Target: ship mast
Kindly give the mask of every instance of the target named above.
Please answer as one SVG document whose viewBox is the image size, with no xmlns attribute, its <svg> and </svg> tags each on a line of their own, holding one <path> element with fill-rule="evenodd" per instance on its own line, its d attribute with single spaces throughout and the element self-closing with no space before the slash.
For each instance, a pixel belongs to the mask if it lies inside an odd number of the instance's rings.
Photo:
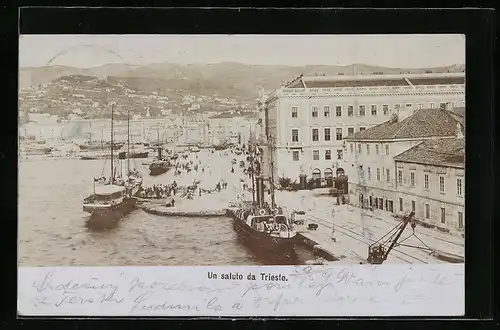
<svg viewBox="0 0 500 330">
<path fill-rule="evenodd" d="M 157 132 L 158 154 L 158 160 L 161 160 L 161 151 L 160 134 L 160 127 L 158 123 L 157 128 Z"/>
<path fill-rule="evenodd" d="M 127 177 L 129 176 L 130 172 L 130 119 L 129 108 L 127 111 Z"/>
<path fill-rule="evenodd" d="M 255 186 L 254 169 L 254 157 L 251 143 L 249 146 L 250 152 L 251 173 L 252 191 L 252 200 L 253 204 L 251 205 L 255 204 L 256 196 Z"/>
<path fill-rule="evenodd" d="M 110 139 L 111 144 L 110 147 L 111 152 L 110 156 L 111 158 L 110 164 L 111 168 L 111 178 L 110 180 L 111 184 L 114 184 L 114 169 L 113 156 L 114 148 L 113 143 L 114 145 L 113 136 L 113 132 L 114 126 L 113 128 L 114 112 L 114 103 L 112 103 L 111 108 L 111 120 Z"/>
<path fill-rule="evenodd" d="M 270 148 L 270 181 L 271 201 L 271 209 L 275 209 L 275 205 L 274 176 L 274 166 L 273 157 L 274 141 L 274 137 L 270 135 L 270 140 L 271 144 L 269 150 Z"/>
</svg>

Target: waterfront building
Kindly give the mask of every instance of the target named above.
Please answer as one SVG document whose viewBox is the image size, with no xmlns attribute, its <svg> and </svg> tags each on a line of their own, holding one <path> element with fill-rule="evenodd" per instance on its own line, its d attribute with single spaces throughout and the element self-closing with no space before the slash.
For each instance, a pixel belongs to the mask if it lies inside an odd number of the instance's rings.
<svg viewBox="0 0 500 330">
<path fill-rule="evenodd" d="M 442 109 L 465 106 L 465 73 L 448 73 L 444 74 L 428 73 L 423 74 L 373 75 L 343 76 L 301 76 L 265 96 L 261 106 L 260 119 L 262 125 L 261 144 L 272 142 L 273 147 L 267 148 L 267 153 L 273 149 L 273 161 L 276 175 L 297 180 L 302 173 L 309 178 L 327 178 L 333 176 L 338 170 L 342 170 L 345 155 L 344 142 L 346 137 L 388 121 L 395 110 Z M 269 154 L 263 159 L 270 159 Z"/>
<path fill-rule="evenodd" d="M 389 120 L 381 124 L 347 137 L 344 150 L 346 154 L 344 166 L 348 179 L 349 202 L 354 206 L 384 210 L 399 215 L 407 214 L 412 210 L 416 212 L 416 217 L 440 227 L 459 229 L 463 227 L 464 142 L 464 125 L 454 117 L 452 111 L 440 109 L 421 109 L 413 110 L 401 109 Z M 453 180 L 461 186 L 457 190 L 461 196 L 453 194 Z"/>
<path fill-rule="evenodd" d="M 428 140 L 402 153 L 395 157 L 396 181 L 396 189 L 398 193 L 398 199 L 395 211 L 399 214 L 406 214 L 410 211 L 414 211 L 416 219 L 441 227 L 463 231 L 465 226 L 464 218 L 465 182 L 465 138 Z"/>
</svg>

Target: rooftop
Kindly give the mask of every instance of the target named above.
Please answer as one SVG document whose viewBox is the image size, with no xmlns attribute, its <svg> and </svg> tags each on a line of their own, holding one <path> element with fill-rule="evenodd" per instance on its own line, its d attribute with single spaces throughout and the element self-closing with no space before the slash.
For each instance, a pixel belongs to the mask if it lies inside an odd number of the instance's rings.
<svg viewBox="0 0 500 330">
<path fill-rule="evenodd" d="M 456 136 L 457 132 L 457 125 L 458 121 L 446 110 L 442 110 L 438 108 L 430 109 L 418 109 L 411 115 L 400 121 L 395 118 L 365 130 L 356 133 L 351 136 L 347 137 L 347 140 L 359 141 L 368 140 L 382 140 L 405 139 L 436 137 L 443 137 Z"/>
<path fill-rule="evenodd" d="M 447 139 L 427 140 L 412 148 L 398 155 L 393 159 L 397 162 L 401 162 L 422 164 L 440 166 L 461 168 L 465 168 L 465 138 L 453 138 L 451 139 Z"/>
<path fill-rule="evenodd" d="M 342 75 L 334 76 L 301 76 L 287 84 L 285 88 L 331 88 L 354 87 L 398 86 L 427 85 L 440 85 L 461 84 L 465 84 L 465 77 L 464 73 L 429 73 L 425 74 L 384 74 L 356 75 L 346 76 Z"/>
</svg>

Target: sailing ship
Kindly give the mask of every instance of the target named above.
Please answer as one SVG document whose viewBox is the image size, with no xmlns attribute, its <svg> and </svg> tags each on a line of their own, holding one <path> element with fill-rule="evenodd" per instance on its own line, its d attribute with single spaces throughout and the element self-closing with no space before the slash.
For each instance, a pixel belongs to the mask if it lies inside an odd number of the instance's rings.
<svg viewBox="0 0 500 330">
<path fill-rule="evenodd" d="M 169 171 L 172 166 L 171 165 L 169 160 L 162 157 L 162 145 L 160 144 L 159 129 L 159 127 L 157 132 L 158 136 L 158 148 L 157 150 L 158 154 L 156 159 L 152 161 L 152 162 L 149 166 L 150 174 L 151 176 L 155 176 L 160 175 Z"/>
<path fill-rule="evenodd" d="M 271 177 L 269 178 L 271 190 L 271 205 L 264 201 L 263 198 L 263 180 L 260 176 L 257 186 L 257 190 L 258 201 L 255 201 L 255 188 L 252 192 L 252 201 L 242 201 L 237 205 L 232 205 L 228 209 L 228 213 L 233 217 L 233 228 L 238 235 L 242 242 L 256 253 L 268 256 L 274 256 L 282 260 L 290 260 L 295 258 L 296 232 L 293 224 L 290 218 L 285 216 L 282 209 L 276 206 L 274 196 L 274 179 L 272 162 L 271 158 Z M 253 159 L 251 162 L 252 169 L 251 173 L 252 187 L 255 187 L 255 177 L 254 172 L 260 175 L 260 169 L 256 172 Z"/>
<path fill-rule="evenodd" d="M 130 170 L 130 165 L 128 161 L 127 166 L 127 175 L 123 178 L 116 178 L 116 170 L 113 153 L 114 149 L 113 137 L 114 133 L 113 124 L 114 102 L 111 108 L 111 139 L 110 162 L 111 174 L 109 180 L 105 178 L 94 178 L 93 183 L 93 193 L 84 199 L 82 207 L 83 211 L 91 214 L 87 224 L 93 226 L 111 225 L 117 222 L 125 215 L 135 209 L 137 201 L 135 197 L 142 184 L 142 178 L 137 170 Z M 128 136 L 127 145 L 130 146 L 130 132 L 128 126 Z M 96 182 L 101 184 L 96 186 Z"/>
</svg>

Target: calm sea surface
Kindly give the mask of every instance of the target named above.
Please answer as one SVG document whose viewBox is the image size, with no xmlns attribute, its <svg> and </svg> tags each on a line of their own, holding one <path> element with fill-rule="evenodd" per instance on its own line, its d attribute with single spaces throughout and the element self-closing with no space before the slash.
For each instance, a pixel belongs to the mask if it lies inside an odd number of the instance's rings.
<svg viewBox="0 0 500 330">
<path fill-rule="evenodd" d="M 256 265 L 269 263 L 258 259 L 244 246 L 237 239 L 229 218 L 180 218 L 153 216 L 140 210 L 135 211 L 122 220 L 118 226 L 112 230 L 99 232 L 91 231 L 84 226 L 88 215 L 81 210 L 82 198 L 92 191 L 92 177 L 100 174 L 104 168 L 101 160 L 85 161 L 74 159 L 59 159 L 57 160 L 24 161 L 19 163 L 19 266 L 81 266 L 172 265 Z M 162 177 L 152 177 L 148 175 L 146 166 L 138 166 L 144 176 L 144 185 L 148 186 L 162 181 Z"/>
</svg>

